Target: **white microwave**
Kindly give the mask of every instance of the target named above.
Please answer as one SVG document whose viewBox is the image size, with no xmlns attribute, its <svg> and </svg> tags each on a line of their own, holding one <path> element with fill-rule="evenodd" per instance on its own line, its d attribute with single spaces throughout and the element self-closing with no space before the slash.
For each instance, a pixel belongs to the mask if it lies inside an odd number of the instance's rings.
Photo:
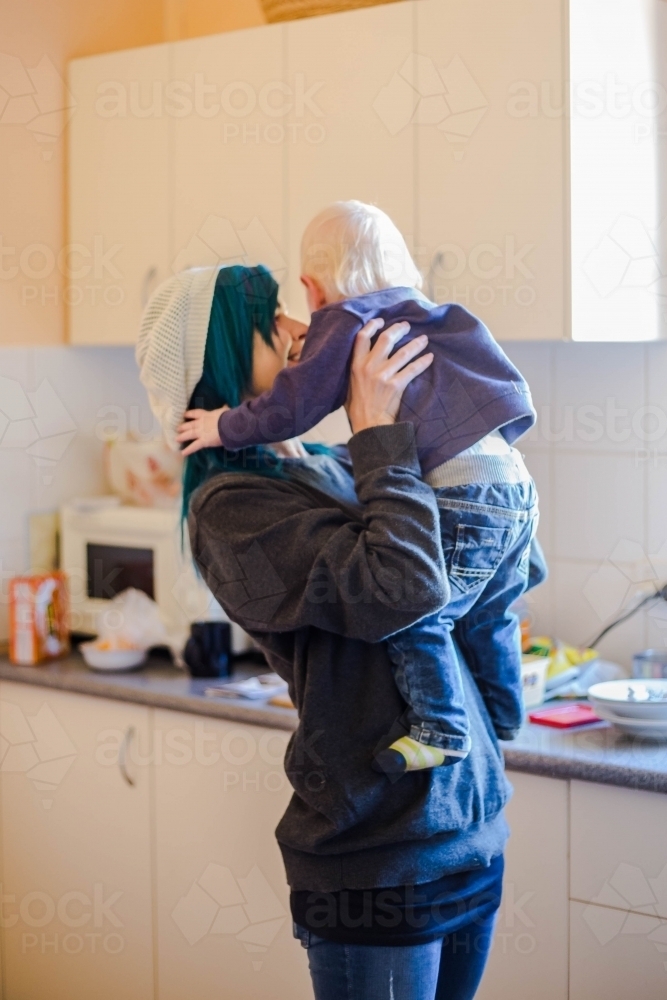
<svg viewBox="0 0 667 1000">
<path fill-rule="evenodd" d="M 133 587 L 143 591 L 156 602 L 174 649 L 182 649 L 193 621 L 228 620 L 224 612 L 196 571 L 192 560 L 186 528 L 181 536 L 180 508 L 165 509 L 123 505 L 111 497 L 76 500 L 60 508 L 61 568 L 67 573 L 72 619 L 72 631 L 96 633 L 99 615 L 107 609 L 111 599 L 126 588 Z M 244 652 L 250 645 L 249 637 L 237 626 L 232 623 L 232 648 L 235 653 Z"/>
</svg>

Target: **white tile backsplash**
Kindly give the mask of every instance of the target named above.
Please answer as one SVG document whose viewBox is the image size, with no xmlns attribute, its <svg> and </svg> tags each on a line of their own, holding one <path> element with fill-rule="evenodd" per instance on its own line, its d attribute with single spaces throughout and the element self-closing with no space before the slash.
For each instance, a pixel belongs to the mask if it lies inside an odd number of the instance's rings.
<svg viewBox="0 0 667 1000">
<path fill-rule="evenodd" d="M 539 630 L 579 644 L 598 632 L 640 588 L 667 582 L 667 343 L 629 344 L 502 344 L 530 382 L 536 378 L 535 400 L 541 427 L 519 444 L 538 483 L 541 515 L 540 537 L 549 559 L 550 582 L 529 598 Z M 604 654 L 629 668 L 633 652 L 650 645 L 667 646 L 667 604 L 637 616 L 613 631 L 600 645 Z M 612 414 L 612 407 L 627 413 Z"/>
<path fill-rule="evenodd" d="M 667 453 L 667 342 L 647 344 L 647 382 L 646 405 L 651 411 L 645 418 L 645 438 L 644 445 L 647 452 L 647 461 L 651 458 L 653 453 L 658 452 Z"/>
<path fill-rule="evenodd" d="M 647 498 L 647 553 L 651 558 L 659 555 L 665 577 L 667 581 L 667 455 L 655 454 L 646 464 Z"/>
<path fill-rule="evenodd" d="M 35 508 L 37 477 L 36 468 L 24 449 L 0 449 L 0 544 L 5 540 L 15 540 L 23 537 L 27 521 L 28 511 Z"/>
<path fill-rule="evenodd" d="M 636 465 L 634 457 L 624 455 L 555 453 L 553 467 L 553 485 L 549 504 L 554 522 L 553 553 L 555 557 L 577 559 L 611 559 L 619 544 L 629 541 L 644 544 L 644 471 Z"/>
<path fill-rule="evenodd" d="M 525 601 L 528 606 L 531 634 L 535 636 L 552 634 L 554 617 L 554 582 L 553 565 L 550 560 L 550 575 L 544 583 L 525 594 Z"/>
<path fill-rule="evenodd" d="M 630 581 L 621 579 L 620 586 L 610 586 L 606 574 L 599 578 L 600 564 L 595 561 L 586 562 L 582 561 L 574 562 L 559 559 L 553 561 L 551 568 L 553 589 L 553 617 L 549 631 L 576 645 L 583 644 L 593 639 L 602 629 L 607 621 L 621 614 L 628 600 L 634 599 L 634 589 Z M 602 655 L 626 667 L 630 666 L 633 653 L 645 647 L 644 616 L 640 613 L 616 628 L 597 645 Z"/>
<path fill-rule="evenodd" d="M 650 648 L 664 650 L 667 646 L 667 604 L 661 601 L 648 611 L 645 617 L 646 625 L 646 648 Z"/>
<path fill-rule="evenodd" d="M 538 414 L 550 407 L 552 400 L 552 354 L 554 346 L 548 343 L 526 342 L 516 342 L 511 344 L 503 344 L 504 349 L 518 368 L 530 386 L 534 405 Z M 522 448 L 529 448 L 539 441 L 540 427 L 538 423 L 522 440 Z"/>
<path fill-rule="evenodd" d="M 560 443 L 569 449 L 588 453 L 592 447 L 599 451 L 635 451 L 643 446 L 641 410 L 645 403 L 644 368 L 644 347 L 640 344 L 562 344 L 553 345 L 554 374 L 554 405 L 550 415 L 552 428 L 567 431 Z"/>
<path fill-rule="evenodd" d="M 22 348 L 1 348 L 0 353 L 0 392 L 4 401 L 8 399 L 7 393 L 13 391 L 11 386 L 7 385 L 6 380 L 17 380 L 21 386 L 25 385 L 29 375 L 29 352 Z"/>
<path fill-rule="evenodd" d="M 527 450 L 525 454 L 526 465 L 535 482 L 540 500 L 539 508 L 540 512 L 539 517 L 538 536 L 543 549 L 547 556 L 551 556 L 553 549 L 552 524 L 553 520 L 551 506 L 541 502 L 541 498 L 551 496 L 551 467 L 552 463 L 551 456 L 546 452 Z"/>
<path fill-rule="evenodd" d="M 27 543 L 23 544 L 22 537 L 15 537 L 0 538 L 0 638 L 5 639 L 8 635 L 8 580 L 24 570 L 27 558 Z"/>
<path fill-rule="evenodd" d="M 100 494 L 106 491 L 103 467 L 103 433 L 105 421 L 112 420 L 122 428 L 151 436 L 157 432 L 138 374 L 132 348 L 85 348 L 60 347 L 56 348 L 0 348 L 0 573 L 0 639 L 6 638 L 7 600 L 6 578 L 28 569 L 28 517 L 31 512 L 54 510 L 74 496 Z M 16 419 L 8 426 L 1 414 L 15 415 Z"/>
<path fill-rule="evenodd" d="M 667 414 L 667 343 L 639 345 L 517 343 L 502 345 L 530 383 L 539 416 L 550 416 L 550 434 L 542 427 L 519 443 L 539 488 L 541 515 L 539 535 L 549 559 L 551 579 L 528 597 L 536 633 L 552 633 L 574 643 L 591 637 L 636 589 L 637 574 L 647 573 L 667 583 L 667 416 L 664 439 L 647 441 L 633 431 L 632 416 L 648 405 Z M 0 553 L 2 589 L 0 596 L 0 638 L 6 635 L 6 577 L 28 567 L 27 517 L 32 510 L 52 510 L 74 495 L 105 492 L 102 439 L 105 422 L 111 421 L 136 434 L 150 436 L 156 432 L 130 348 L 64 348 L 0 349 L 0 411 L 4 410 L 9 393 L 31 395 L 46 381 L 63 408 L 54 403 L 43 416 L 38 451 L 45 439 L 63 433 L 68 418 L 75 430 L 60 457 L 45 464 L 24 445 L 14 448 L 0 447 Z M 612 633 L 601 646 L 606 655 L 629 666 L 633 652 L 648 645 L 667 646 L 667 605 L 647 615 L 641 614 Z M 629 418 L 616 417 L 616 431 L 631 430 L 622 441 L 611 441 L 607 432 L 590 441 L 577 432 L 587 431 L 585 406 L 606 408 L 608 399 L 631 414 Z M 664 544 L 664 560 L 654 558 Z"/>
</svg>

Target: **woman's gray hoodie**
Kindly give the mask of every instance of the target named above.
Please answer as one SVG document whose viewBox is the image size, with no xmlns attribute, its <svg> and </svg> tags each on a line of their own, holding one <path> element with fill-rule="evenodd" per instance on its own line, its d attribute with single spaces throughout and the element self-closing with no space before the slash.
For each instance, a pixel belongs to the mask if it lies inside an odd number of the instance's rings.
<svg viewBox="0 0 667 1000">
<path fill-rule="evenodd" d="M 464 664 L 462 668 L 473 744 L 471 754 L 458 765 L 407 774 L 394 782 L 370 768 L 375 749 L 407 731 L 401 720 L 406 707 L 396 687 L 384 639 L 444 606 L 450 596 L 438 527 L 438 510 L 433 491 L 422 480 L 411 424 L 403 423 L 363 430 L 349 441 L 352 477 L 344 461 L 334 470 L 336 483 L 313 463 L 289 479 L 232 473 L 216 476 L 201 487 L 192 499 L 189 526 L 193 554 L 210 589 L 231 618 L 251 634 L 264 649 L 272 667 L 287 680 L 300 722 L 289 744 L 284 765 L 295 793 L 276 831 L 292 889 L 335 891 L 427 882 L 448 872 L 484 865 L 503 850 L 508 831 L 501 811 L 510 793 L 500 754 L 483 702 Z"/>
</svg>

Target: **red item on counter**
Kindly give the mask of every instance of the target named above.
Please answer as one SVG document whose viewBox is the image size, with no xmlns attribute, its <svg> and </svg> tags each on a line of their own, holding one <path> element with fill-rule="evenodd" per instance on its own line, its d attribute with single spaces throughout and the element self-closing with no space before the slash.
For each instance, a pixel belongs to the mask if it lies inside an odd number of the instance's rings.
<svg viewBox="0 0 667 1000">
<path fill-rule="evenodd" d="M 21 576 L 9 581 L 9 627 L 10 635 L 9 658 L 16 665 L 33 665 L 62 655 L 69 650 L 68 611 L 68 593 L 65 575 L 61 572 L 55 571 L 49 573 Z"/>
<path fill-rule="evenodd" d="M 581 704 L 566 704 L 539 710 L 528 714 L 529 720 L 536 724 L 562 729 L 585 725 L 602 721 L 589 705 Z"/>
</svg>

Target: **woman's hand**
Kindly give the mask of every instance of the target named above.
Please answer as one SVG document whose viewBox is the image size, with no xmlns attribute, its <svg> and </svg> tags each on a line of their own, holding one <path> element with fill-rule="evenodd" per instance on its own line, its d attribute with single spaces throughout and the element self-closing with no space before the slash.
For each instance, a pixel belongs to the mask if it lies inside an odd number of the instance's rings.
<svg viewBox="0 0 667 1000">
<path fill-rule="evenodd" d="M 427 369 L 433 360 L 433 354 L 429 353 L 413 360 L 428 345 L 428 337 L 422 336 L 418 337 L 408 343 L 390 357 L 395 344 L 411 329 L 408 323 L 395 324 L 382 331 L 371 349 L 371 340 L 385 323 L 379 318 L 370 321 L 360 330 L 356 338 L 352 360 L 349 392 L 345 406 L 353 433 L 375 426 L 395 423 L 404 389 L 413 379 Z"/>
<path fill-rule="evenodd" d="M 221 414 L 229 409 L 228 405 L 218 409 L 210 411 L 199 409 L 188 410 L 184 415 L 185 421 L 178 428 L 176 439 L 178 443 L 191 442 L 188 446 L 181 451 L 181 455 L 188 456 L 203 448 L 218 447 L 222 444 L 218 432 L 218 420 Z"/>
</svg>

